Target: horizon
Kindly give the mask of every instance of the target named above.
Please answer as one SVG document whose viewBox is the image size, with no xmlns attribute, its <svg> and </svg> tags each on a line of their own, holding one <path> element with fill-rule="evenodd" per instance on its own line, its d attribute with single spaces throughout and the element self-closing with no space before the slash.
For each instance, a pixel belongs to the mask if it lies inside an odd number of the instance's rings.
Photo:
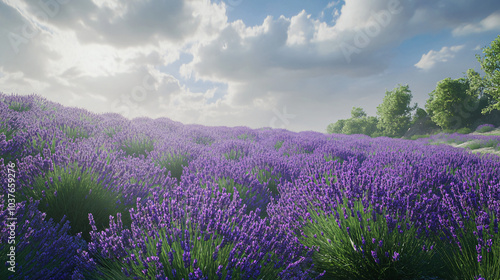
<svg viewBox="0 0 500 280">
<path fill-rule="evenodd" d="M 1 0 L 0 6 L 0 55 L 0 93 L 23 95 L 35 94 L 64 106 L 82 108 L 95 113 L 117 113 L 127 118 L 146 117 L 154 119 L 164 117 L 189 125 L 261 128 L 282 128 L 292 131 L 313 131 L 325 133 L 327 125 L 341 119 L 349 118 L 352 107 L 362 107 L 368 115 L 374 115 L 386 92 L 401 84 L 408 84 L 413 96 L 412 102 L 422 107 L 437 82 L 446 78 L 461 78 L 470 67 L 483 74 L 475 57 L 500 34 L 500 2 L 491 0 L 476 3 L 472 0 L 456 3 L 450 0 L 425 3 L 393 0 L 364 2 L 360 0 L 303 2 L 299 1 L 256 1 L 240 0 L 218 1 L 149 1 L 119 2 L 55 0 L 44 2 Z"/>
</svg>

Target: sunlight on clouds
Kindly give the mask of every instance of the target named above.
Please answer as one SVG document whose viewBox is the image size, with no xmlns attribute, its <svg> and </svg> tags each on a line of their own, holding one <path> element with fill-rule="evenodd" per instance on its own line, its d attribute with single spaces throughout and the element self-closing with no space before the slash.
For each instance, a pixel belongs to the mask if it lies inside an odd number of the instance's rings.
<svg viewBox="0 0 500 280">
<path fill-rule="evenodd" d="M 428 70 L 434 67 L 437 63 L 442 62 L 446 62 L 451 59 L 455 58 L 455 54 L 465 47 L 463 45 L 457 45 L 459 46 L 444 47 L 439 51 L 430 50 L 427 54 L 423 54 L 419 62 L 414 65 L 416 67 L 423 70 Z"/>
</svg>

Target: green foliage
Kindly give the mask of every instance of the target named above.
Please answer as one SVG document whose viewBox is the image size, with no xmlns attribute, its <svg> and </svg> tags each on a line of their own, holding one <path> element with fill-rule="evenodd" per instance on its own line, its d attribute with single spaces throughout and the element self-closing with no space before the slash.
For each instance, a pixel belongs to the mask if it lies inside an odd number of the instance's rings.
<svg viewBox="0 0 500 280">
<path fill-rule="evenodd" d="M 455 132 L 457 133 L 462 134 L 468 134 L 472 132 L 472 130 L 471 129 L 467 127 L 464 127 L 459 129 Z"/>
<path fill-rule="evenodd" d="M 280 181 L 281 176 L 281 172 L 275 175 L 273 175 L 273 169 L 272 167 L 268 167 L 263 169 L 258 169 L 254 168 L 253 173 L 256 174 L 257 178 L 261 184 L 267 184 L 267 189 L 271 192 L 273 196 L 277 197 L 279 194 L 278 189 L 278 185 Z"/>
<path fill-rule="evenodd" d="M 47 148 L 49 150 L 50 150 L 51 154 L 55 154 L 55 148 L 57 143 L 57 139 L 55 133 L 54 135 L 52 139 L 53 140 L 44 140 L 41 135 L 37 132 L 37 137 L 31 137 L 33 138 L 29 141 L 29 145 L 34 148 L 36 153 L 38 154 L 38 153 L 42 156 L 44 155 L 43 150 Z"/>
<path fill-rule="evenodd" d="M 494 232 L 494 224 L 496 218 L 494 213 L 482 212 L 490 217 L 488 227 L 482 225 L 478 227 L 475 222 L 476 218 L 476 214 L 472 213 L 469 217 L 460 216 L 460 221 L 456 220 L 450 214 L 450 219 L 457 223 L 463 223 L 463 226 L 455 226 L 456 239 L 450 240 L 446 237 L 442 235 L 442 241 L 437 243 L 436 247 L 442 260 L 443 260 L 448 271 L 448 279 L 476 279 L 480 275 L 485 279 L 500 279 L 500 241 L 499 233 Z"/>
<path fill-rule="evenodd" d="M 336 133 L 337 134 L 341 134 L 346 121 L 347 120 L 341 119 L 337 121 L 337 122 L 329 124 L 327 128 L 327 133 L 330 134 Z"/>
<path fill-rule="evenodd" d="M 479 142 L 473 141 L 475 142 L 472 142 L 468 144 L 466 144 L 465 148 L 468 148 L 472 150 L 478 149 L 482 147 L 482 146 Z"/>
<path fill-rule="evenodd" d="M 210 137 L 206 136 L 201 136 L 193 138 L 193 142 L 197 144 L 208 146 L 210 146 L 214 141 L 214 139 Z"/>
<path fill-rule="evenodd" d="M 377 130 L 378 119 L 375 117 L 369 116 L 371 117 L 351 118 L 346 120 L 343 127 L 342 132 L 344 134 L 358 134 L 371 135 L 378 131 Z"/>
<path fill-rule="evenodd" d="M 422 120 L 426 117 L 428 116 L 427 112 L 423 109 L 419 107 L 417 107 L 415 113 L 412 118 L 411 123 L 412 124 L 414 124 Z"/>
<path fill-rule="evenodd" d="M 244 157 L 244 152 L 239 149 L 230 149 L 232 150 L 228 153 L 225 153 L 223 154 L 226 159 L 231 160 L 238 160 Z"/>
<path fill-rule="evenodd" d="M 138 157 L 136 156 L 142 155 L 147 156 L 147 154 L 151 152 L 154 148 L 154 142 L 151 140 L 145 137 L 140 137 L 132 139 L 127 139 L 122 142 L 121 149 L 125 152 L 127 156 L 131 156 Z"/>
<path fill-rule="evenodd" d="M 328 125 L 327 129 L 327 133 L 332 134 L 332 133 L 345 134 L 362 134 L 370 136 L 377 132 L 377 127 L 378 119 L 374 117 L 368 117 L 362 108 L 358 107 L 353 107 L 351 111 L 351 119 L 342 119 L 333 124 Z"/>
<path fill-rule="evenodd" d="M 84 138 L 88 138 L 90 137 L 89 133 L 85 130 L 79 127 L 73 127 L 68 125 L 64 125 L 59 127 L 67 136 L 68 137 L 74 140 Z"/>
<path fill-rule="evenodd" d="M 423 138 L 428 138 L 431 136 L 429 135 L 414 135 L 409 139 L 414 140 L 415 140 Z"/>
<path fill-rule="evenodd" d="M 482 133 L 484 133 L 489 132 L 494 130 L 494 127 L 488 126 L 484 126 L 482 127 L 478 130 L 477 131 L 477 132 Z"/>
<path fill-rule="evenodd" d="M 146 249 L 145 253 L 139 246 L 127 250 L 129 256 L 133 254 L 137 261 L 126 262 L 100 257 L 96 258 L 99 264 L 98 270 L 91 279 L 130 279 L 134 276 L 141 279 L 156 279 L 162 270 L 168 279 L 190 279 L 189 274 L 194 272 L 194 260 L 197 260 L 196 267 L 201 269 L 203 276 L 207 279 L 241 279 L 241 270 L 237 265 L 231 270 L 226 270 L 232 255 L 238 255 L 237 245 L 227 242 L 227 238 L 223 238 L 222 234 L 213 234 L 206 236 L 198 225 L 186 222 L 174 223 L 160 227 L 155 226 L 155 230 L 151 232 L 142 231 L 141 235 Z M 273 261 L 262 261 L 259 279 L 279 279 L 278 275 L 282 268 L 276 269 Z M 183 255 L 186 251 L 183 242 L 188 242 L 191 262 L 186 265 L 183 260 Z M 148 258 L 141 256 L 158 256 L 163 267 L 159 268 L 152 262 L 148 262 Z M 124 268 L 132 277 L 125 277 L 121 269 Z M 238 226 L 237 218 L 230 226 L 234 228 Z M 219 266 L 223 268 L 220 272 L 220 278 L 217 273 Z M 270 259 L 275 260 L 275 256 L 270 254 Z M 159 247 L 161 254 L 157 254 Z M 171 252 L 173 259 L 169 258 Z"/>
<path fill-rule="evenodd" d="M 353 107 L 351 111 L 351 118 L 355 118 L 357 119 L 362 118 L 367 116 L 363 109 L 359 107 Z"/>
<path fill-rule="evenodd" d="M 26 104 L 14 101 L 14 102 L 11 103 L 8 108 L 15 111 L 19 112 L 23 112 L 28 111 L 32 108 L 31 107 L 29 104 Z"/>
<path fill-rule="evenodd" d="M 244 140 L 251 140 L 251 141 L 255 140 L 255 136 L 250 134 L 244 133 L 246 134 L 242 134 L 237 137 L 237 139 Z"/>
<path fill-rule="evenodd" d="M 59 167 L 54 167 L 54 170 L 48 172 L 43 176 L 37 177 L 32 187 L 25 187 L 22 195 L 24 200 L 32 197 L 36 200 L 41 200 L 39 206 L 39 210 L 46 213 L 48 217 L 58 221 L 65 215 L 70 222 L 70 233 L 75 234 L 82 231 L 82 236 L 85 240 L 90 241 L 90 234 L 91 228 L 88 217 L 88 213 L 92 213 L 96 222 L 96 226 L 101 230 L 108 225 L 109 219 L 109 215 L 113 215 L 119 212 L 124 213 L 129 209 L 121 203 L 117 203 L 122 197 L 121 193 L 108 190 L 98 182 L 98 175 L 93 173 L 92 170 L 84 170 L 75 163 L 65 168 Z M 123 222 L 130 224 L 130 218 Z"/>
<path fill-rule="evenodd" d="M 416 106 L 410 107 L 412 95 L 408 85 L 400 85 L 391 91 L 386 91 L 386 93 L 382 103 L 377 108 L 377 114 L 379 117 L 378 128 L 384 135 L 392 137 L 400 137 L 407 131 L 410 126 L 411 116 L 411 112 L 416 109 Z"/>
<path fill-rule="evenodd" d="M 103 130 L 105 134 L 109 136 L 110 137 L 112 137 L 117 133 L 122 131 L 122 128 L 118 126 L 109 126 L 111 127 L 107 127 Z"/>
<path fill-rule="evenodd" d="M 275 150 L 278 151 L 282 146 L 284 142 L 285 141 L 277 141 L 274 146 Z"/>
<path fill-rule="evenodd" d="M 5 125 L 2 123 L 0 123 L 0 134 L 4 134 L 6 137 L 6 141 L 12 140 L 14 136 L 16 131 L 15 129 L 11 129 L 6 125 Z"/>
<path fill-rule="evenodd" d="M 427 249 L 432 245 L 431 241 L 416 238 L 416 228 L 404 217 L 398 217 L 399 221 L 395 223 L 394 228 L 389 228 L 384 212 L 376 214 L 370 206 L 365 210 L 360 201 L 354 201 L 350 208 L 346 200 L 333 209 L 333 214 L 326 215 L 323 211 L 318 212 L 314 209 L 309 209 L 311 219 L 303 229 L 304 235 L 300 242 L 309 247 L 316 246 L 320 248 L 313 254 L 314 267 L 319 271 L 326 270 L 326 279 L 414 279 L 425 276 L 435 276 L 440 265 L 435 256 L 435 250 L 422 249 L 424 245 Z M 345 209 L 353 209 L 354 217 Z M 334 213 L 339 213 L 338 219 Z M 343 218 L 346 212 L 347 219 Z"/>
<path fill-rule="evenodd" d="M 493 110 L 500 110 L 500 35 L 493 41 L 492 41 L 489 47 L 483 48 L 483 52 L 484 56 L 476 55 L 476 57 L 480 64 L 482 69 L 485 73 L 484 81 L 485 87 L 484 91 L 490 98 L 490 104 L 483 111 L 483 113 L 491 112 Z"/>
<path fill-rule="evenodd" d="M 430 97 L 427 101 L 426 108 L 433 121 L 443 129 L 457 129 L 465 126 L 471 119 L 474 108 L 477 108 L 478 98 L 477 92 L 470 91 L 469 80 L 465 78 L 455 79 L 447 78 L 437 83 L 437 88 L 429 94 Z"/>
<path fill-rule="evenodd" d="M 155 162 L 157 164 L 163 168 L 165 168 L 167 173 L 170 172 L 171 177 L 176 179 L 180 182 L 184 167 L 188 166 L 189 162 L 187 154 L 168 153 L 164 155 L 161 158 Z"/>
</svg>

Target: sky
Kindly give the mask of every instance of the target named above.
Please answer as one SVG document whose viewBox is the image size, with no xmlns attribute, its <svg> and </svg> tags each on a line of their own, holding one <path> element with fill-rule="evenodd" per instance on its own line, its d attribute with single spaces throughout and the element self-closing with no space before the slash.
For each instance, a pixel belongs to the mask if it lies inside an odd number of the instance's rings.
<svg viewBox="0 0 500 280">
<path fill-rule="evenodd" d="M 36 94 L 66 106 L 83 108 L 96 113 L 114 112 L 131 119 L 138 117 L 165 117 L 187 124 L 200 124 L 210 126 L 235 126 L 284 128 L 293 131 L 326 131 L 327 124 L 350 117 L 352 107 L 362 107 L 368 115 L 374 115 L 386 92 L 400 85 L 408 84 L 413 96 L 412 102 L 424 107 L 429 94 L 443 78 L 461 78 L 470 67 L 482 73 L 476 56 L 500 34 L 500 0 L 347 0 L 343 1 L 261 0 L 150 0 L 130 1 L 108 0 L 0 0 L 0 93 L 24 95 Z"/>
</svg>

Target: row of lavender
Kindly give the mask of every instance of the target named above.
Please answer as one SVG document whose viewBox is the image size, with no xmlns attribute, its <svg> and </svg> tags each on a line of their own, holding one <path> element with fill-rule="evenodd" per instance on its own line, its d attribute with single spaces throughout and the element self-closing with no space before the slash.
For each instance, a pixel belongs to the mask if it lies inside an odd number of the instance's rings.
<svg viewBox="0 0 500 280">
<path fill-rule="evenodd" d="M 468 144 L 463 146 L 465 148 L 473 149 L 471 150 L 482 148 L 490 148 L 494 151 L 500 151 L 500 134 L 495 133 L 490 135 L 470 134 L 466 134 L 454 133 L 450 134 L 442 133 L 432 135 L 428 138 L 422 138 L 418 141 L 423 141 L 431 143 L 440 143 L 457 144 L 457 145 L 468 142 Z M 492 125 L 483 126 L 481 127 L 493 128 Z M 479 126 L 478 129 L 479 130 L 481 126 Z"/>
<path fill-rule="evenodd" d="M 305 132 L 295 133 L 283 130 L 215 127 L 182 124 L 165 118 L 157 119 L 138 118 L 130 121 L 116 114 L 93 114 L 85 110 L 64 107 L 36 96 L 2 95 L 0 99 L 0 151 L 3 195 L 7 193 L 7 170 L 15 165 L 17 190 L 16 273 L 8 272 L 9 262 L 0 270 L 1 279 L 314 279 L 478 279 L 500 279 L 500 249 L 497 219 L 500 215 L 500 159 L 493 155 L 476 155 L 444 145 L 434 146 L 414 141 Z M 7 202 L 4 196 L 0 201 L 2 227 L 0 241 L 1 261 L 8 253 Z"/>
</svg>

